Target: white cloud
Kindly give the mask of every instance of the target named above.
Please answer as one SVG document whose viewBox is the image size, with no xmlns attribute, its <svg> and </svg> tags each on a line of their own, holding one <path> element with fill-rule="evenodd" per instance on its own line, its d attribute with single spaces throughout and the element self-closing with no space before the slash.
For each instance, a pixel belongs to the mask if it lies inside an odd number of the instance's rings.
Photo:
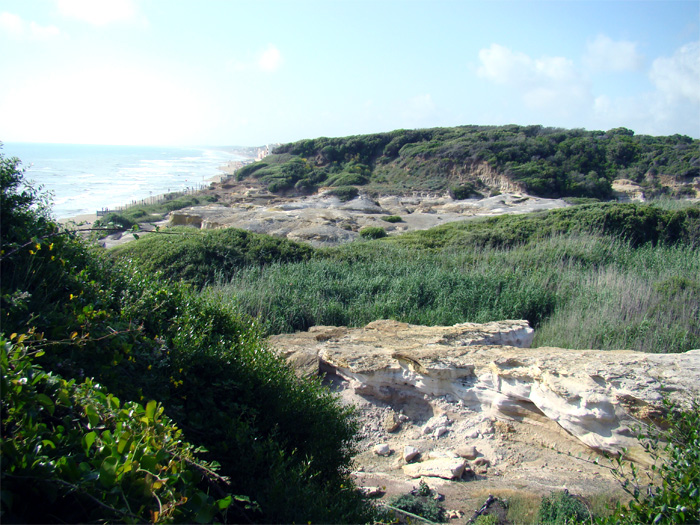
<svg viewBox="0 0 700 525">
<path fill-rule="evenodd" d="M 402 121 L 407 123 L 403 125 L 417 126 L 426 125 L 435 114 L 436 110 L 436 106 L 430 94 L 422 94 L 413 97 L 404 102 L 400 112 Z"/>
<path fill-rule="evenodd" d="M 133 21 L 140 18 L 138 9 L 135 3 L 131 0 L 56 0 L 57 7 L 64 16 L 80 20 L 96 26 L 102 26 L 116 22 Z"/>
<path fill-rule="evenodd" d="M 583 63 L 591 72 L 610 72 L 633 71 L 640 70 L 644 63 L 644 58 L 637 50 L 637 43 L 628 41 L 614 41 L 610 38 L 601 34 L 587 44 L 586 52 L 583 57 Z"/>
<path fill-rule="evenodd" d="M 490 48 L 480 50 L 479 55 L 481 66 L 477 69 L 477 73 L 480 77 L 489 79 L 501 84 L 513 84 L 523 86 L 537 86 L 543 83 L 556 82 L 562 82 L 566 83 L 579 79 L 571 60 L 561 57 L 544 57 L 537 59 L 533 59 L 524 53 L 512 51 L 506 47 L 493 43 Z"/>
<path fill-rule="evenodd" d="M 700 42 L 692 42 L 681 47 L 670 57 L 660 57 L 653 62 L 649 76 L 661 95 L 673 102 L 687 99 L 695 103 L 700 103 Z"/>
<path fill-rule="evenodd" d="M 514 52 L 504 46 L 497 44 L 492 44 L 490 48 L 479 50 L 479 58 L 481 62 L 481 66 L 477 69 L 478 76 L 492 80 L 500 84 L 507 84 L 520 81 L 528 77 L 532 69 L 532 60 L 526 54 L 519 52 Z"/>
<path fill-rule="evenodd" d="M 591 103 L 592 98 L 588 81 L 577 71 L 572 60 L 562 57 L 543 57 L 534 59 L 522 52 L 515 52 L 504 46 L 493 44 L 489 48 L 480 50 L 479 57 L 481 64 L 476 71 L 478 76 L 515 89 L 520 95 L 525 105 L 532 109 L 544 109 L 558 116 L 574 114 L 582 105 Z"/>
<path fill-rule="evenodd" d="M 54 26 L 42 26 L 33 21 L 28 23 L 20 17 L 8 12 L 2 12 L 0 15 L 0 31 L 5 33 L 14 38 L 40 40 L 47 39 L 61 35 L 60 30 Z"/>
<path fill-rule="evenodd" d="M 255 53 L 250 53 L 242 57 L 238 56 L 229 60 L 226 64 L 227 69 L 236 73 L 248 73 L 258 71 L 270 73 L 277 71 L 281 67 L 283 60 L 282 55 L 278 48 L 270 43 L 266 48 Z"/>
<path fill-rule="evenodd" d="M 700 42 L 693 42 L 680 47 L 671 57 L 659 57 L 653 62 L 648 74 L 654 88 L 638 95 L 623 97 L 614 97 L 604 94 L 597 97 L 593 108 L 595 120 L 604 129 L 620 126 L 626 126 L 640 133 L 655 135 L 664 135 L 680 133 L 696 137 L 700 136 Z"/>
<path fill-rule="evenodd" d="M 51 38 L 57 36 L 61 34 L 60 30 L 55 26 L 42 26 L 32 21 L 29 25 L 29 31 L 33 38 L 42 39 Z"/>
<path fill-rule="evenodd" d="M 6 12 L 2 12 L 0 15 L 0 30 L 14 36 L 19 36 L 23 33 L 24 29 L 24 21 L 18 16 L 11 13 Z"/>
<path fill-rule="evenodd" d="M 279 68 L 282 62 L 282 56 L 279 50 L 274 45 L 270 44 L 260 55 L 258 62 L 258 66 L 262 71 L 273 72 Z"/>
</svg>

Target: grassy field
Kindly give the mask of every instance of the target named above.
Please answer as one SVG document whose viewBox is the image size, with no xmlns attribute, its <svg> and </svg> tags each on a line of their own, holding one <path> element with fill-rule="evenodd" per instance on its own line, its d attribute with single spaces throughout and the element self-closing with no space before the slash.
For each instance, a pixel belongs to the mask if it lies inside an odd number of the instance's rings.
<svg viewBox="0 0 700 525">
<path fill-rule="evenodd" d="M 221 275 L 220 284 L 205 290 L 259 318 L 270 334 L 308 329 L 312 325 L 337 325 L 360 326 L 377 319 L 390 318 L 415 324 L 434 325 L 527 318 L 536 329 L 535 346 L 557 346 L 567 348 L 633 349 L 648 352 L 678 352 L 700 347 L 700 254 L 698 249 L 685 246 L 632 247 L 629 242 L 586 234 L 570 236 L 559 236 L 513 248 L 485 248 L 418 253 L 407 248 L 376 243 L 339 250 L 309 261 L 244 268 L 227 277 Z"/>
<path fill-rule="evenodd" d="M 182 235 L 152 236 L 124 246 L 114 254 L 135 261 L 150 272 L 161 271 L 171 280 L 184 279 L 200 288 L 202 293 L 258 318 L 267 333 L 293 332 L 317 325 L 361 326 L 376 319 L 392 319 L 422 325 L 449 325 L 461 322 L 484 322 L 507 319 L 527 319 L 536 330 L 535 345 L 569 348 L 629 349 L 647 352 L 682 352 L 700 346 L 700 207 L 598 204 L 519 216 L 506 216 L 454 223 L 429 230 L 375 240 L 363 240 L 331 249 L 316 249 L 284 240 L 233 230 L 210 231 L 178 230 Z"/>
</svg>

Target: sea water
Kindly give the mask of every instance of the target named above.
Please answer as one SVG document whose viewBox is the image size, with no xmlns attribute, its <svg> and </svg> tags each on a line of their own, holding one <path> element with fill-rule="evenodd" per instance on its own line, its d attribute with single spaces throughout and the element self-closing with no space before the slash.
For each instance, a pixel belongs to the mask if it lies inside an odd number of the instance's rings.
<svg viewBox="0 0 700 525">
<path fill-rule="evenodd" d="M 94 213 L 98 210 L 117 207 L 154 196 L 167 193 L 201 188 L 214 178 L 222 174 L 221 168 L 231 161 L 236 161 L 244 158 L 234 153 L 233 148 L 117 146 L 62 144 L 4 143 L 1 151 L 5 157 L 19 157 L 25 172 L 25 180 L 51 194 L 53 214 L 58 219 Z"/>
</svg>

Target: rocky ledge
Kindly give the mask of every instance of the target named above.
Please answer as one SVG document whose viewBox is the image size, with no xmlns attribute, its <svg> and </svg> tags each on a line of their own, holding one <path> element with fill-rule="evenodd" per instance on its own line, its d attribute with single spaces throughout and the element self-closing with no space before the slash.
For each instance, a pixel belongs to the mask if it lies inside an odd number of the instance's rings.
<svg viewBox="0 0 700 525">
<path fill-rule="evenodd" d="M 215 187 L 211 192 L 219 199 L 217 204 L 191 207 L 171 212 L 168 220 L 171 226 L 187 225 L 203 229 L 234 227 L 321 246 L 342 244 L 357 239 L 361 228 L 382 226 L 389 235 L 430 228 L 445 223 L 480 216 L 489 216 L 510 213 L 525 213 L 568 206 L 563 200 L 538 198 L 521 193 L 509 193 L 482 199 L 453 200 L 449 195 L 416 194 L 405 196 L 384 196 L 373 198 L 362 194 L 346 203 L 324 190 L 315 195 L 296 197 L 284 197 L 272 194 L 259 184 L 248 180 L 240 182 L 231 181 Z M 394 216 L 400 217 L 400 222 L 388 222 L 382 218 Z"/>
<path fill-rule="evenodd" d="M 630 351 L 571 350 L 556 348 L 529 348 L 534 334 L 526 321 L 508 321 L 480 324 L 467 323 L 446 327 L 425 327 L 382 319 L 357 329 L 318 326 L 301 333 L 273 336 L 269 342 L 303 375 L 323 373 L 345 401 L 358 405 L 362 421 L 362 449 L 358 458 L 360 478 L 373 475 L 372 481 L 387 485 L 387 479 L 408 480 L 418 477 L 461 479 L 465 477 L 507 476 L 512 485 L 542 490 L 578 486 L 579 492 L 604 491 L 612 480 L 608 471 L 591 460 L 574 461 L 575 454 L 590 458 L 627 451 L 627 458 L 644 461 L 634 429 L 657 420 L 663 414 L 663 395 L 682 405 L 692 396 L 700 397 L 700 349 L 680 354 L 647 354 Z"/>
</svg>

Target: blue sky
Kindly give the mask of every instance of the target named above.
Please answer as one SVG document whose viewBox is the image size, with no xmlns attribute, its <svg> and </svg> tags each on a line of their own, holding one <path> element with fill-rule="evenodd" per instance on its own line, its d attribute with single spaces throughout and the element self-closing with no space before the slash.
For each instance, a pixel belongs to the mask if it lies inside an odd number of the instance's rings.
<svg viewBox="0 0 700 525">
<path fill-rule="evenodd" d="M 204 145 L 256 145 L 324 136 L 342 136 L 399 129 L 470 124 L 538 124 L 568 128 L 605 129 L 624 126 L 644 134 L 665 135 L 679 133 L 700 138 L 700 2 L 696 0 L 627 1 L 372 0 L 276 1 L 188 0 L 4 0 L 0 1 L 0 141 L 11 142 Z"/>
</svg>

